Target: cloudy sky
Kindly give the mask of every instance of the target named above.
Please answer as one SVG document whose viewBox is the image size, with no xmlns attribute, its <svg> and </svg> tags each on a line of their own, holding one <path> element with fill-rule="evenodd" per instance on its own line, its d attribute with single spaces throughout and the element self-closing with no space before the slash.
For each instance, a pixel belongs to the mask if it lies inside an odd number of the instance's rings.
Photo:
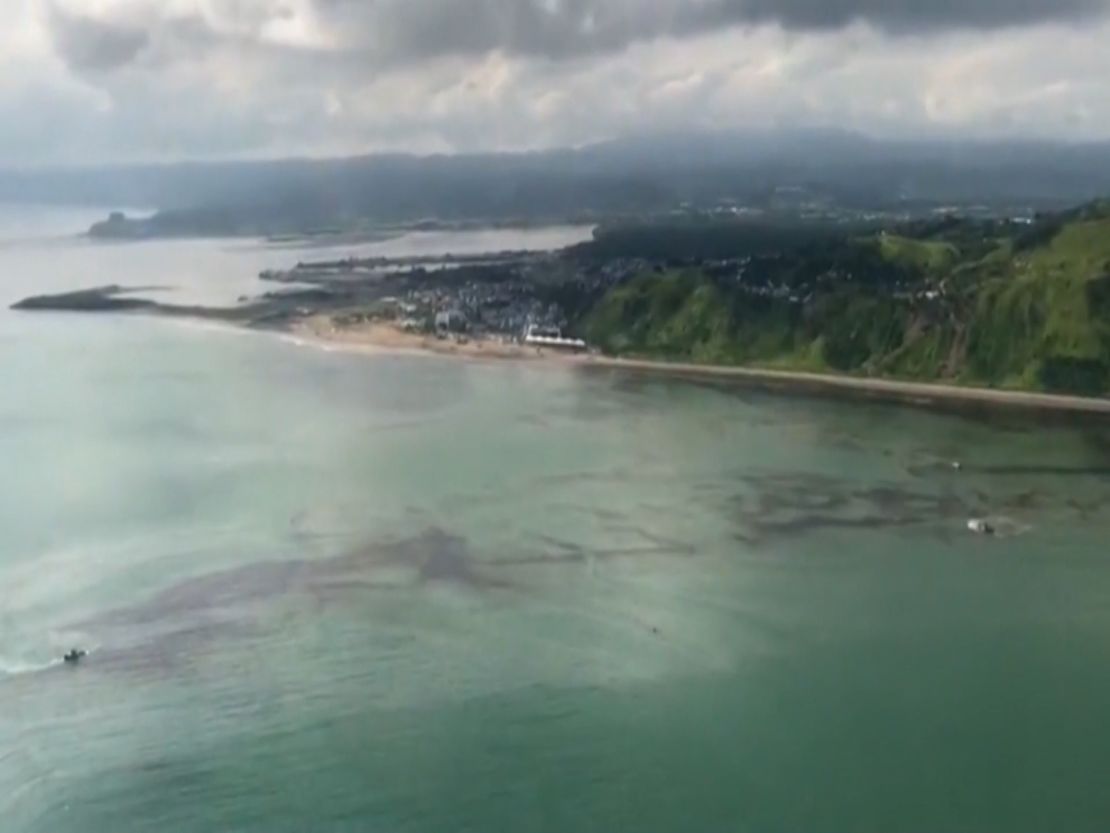
<svg viewBox="0 0 1110 833">
<path fill-rule="evenodd" d="M 448 151 L 530 148 L 574 144 L 642 131 L 781 126 L 841 127 L 883 136 L 1110 138 L 1110 0 L 1 0 L 7 13 L 0 39 L 0 165 L 346 153 L 385 149 Z"/>
</svg>

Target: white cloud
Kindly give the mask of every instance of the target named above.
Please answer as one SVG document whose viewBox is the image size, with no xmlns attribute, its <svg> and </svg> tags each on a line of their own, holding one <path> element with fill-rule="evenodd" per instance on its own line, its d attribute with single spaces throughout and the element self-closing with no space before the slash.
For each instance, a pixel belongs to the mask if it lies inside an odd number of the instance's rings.
<svg viewBox="0 0 1110 833">
<path fill-rule="evenodd" d="M 367 4 L 342 0 L 11 0 L 16 4 L 0 34 L 0 151 L 7 163 L 88 162 L 191 157 L 350 153 L 381 149 L 435 151 L 538 147 L 574 144 L 640 131 L 785 125 L 833 126 L 898 137 L 934 135 L 1110 138 L 1109 54 L 1110 23 L 1104 18 L 999 27 L 923 25 L 900 32 L 894 12 L 867 22 L 828 26 L 735 23 L 736 13 L 719 26 L 683 24 L 680 0 L 652 0 L 656 14 L 634 31 L 627 26 L 639 0 L 556 0 L 506 19 L 494 33 L 428 31 L 427 19 L 411 11 L 382 31 L 368 31 Z M 548 20 L 560 9 L 578 10 L 569 19 L 590 48 L 565 48 L 565 26 Z M 482 23 L 508 0 L 451 1 Z M 687 6 L 705 9 L 770 8 L 772 3 L 689 0 Z M 405 57 L 383 43 L 396 32 L 426 40 Z M 97 38 L 65 42 L 65 27 Z M 798 16 L 812 7 L 795 0 L 785 5 Z M 373 7 L 401 9 L 391 0 Z M 836 0 L 842 13 L 851 1 Z"/>
</svg>

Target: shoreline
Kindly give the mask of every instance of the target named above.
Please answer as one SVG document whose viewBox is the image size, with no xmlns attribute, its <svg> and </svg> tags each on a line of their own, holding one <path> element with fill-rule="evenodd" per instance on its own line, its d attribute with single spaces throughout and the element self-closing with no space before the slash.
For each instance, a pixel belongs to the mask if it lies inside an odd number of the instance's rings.
<svg viewBox="0 0 1110 833">
<path fill-rule="evenodd" d="M 744 382 L 773 391 L 831 395 L 846 398 L 864 398 L 933 408 L 945 405 L 995 407 L 1047 413 L 1082 415 L 1110 415 L 1110 400 L 1063 395 L 930 383 L 856 377 L 798 371 L 786 371 L 740 366 L 722 366 L 644 359 L 611 357 L 592 354 L 563 354 L 527 347 L 517 343 L 478 339 L 460 343 L 450 340 L 443 341 L 427 335 L 404 332 L 389 324 L 377 323 L 361 327 L 337 328 L 327 316 L 316 316 L 281 332 L 326 348 L 369 353 L 399 353 L 495 361 L 522 361 L 565 368 L 615 370 L 681 378 Z"/>
</svg>

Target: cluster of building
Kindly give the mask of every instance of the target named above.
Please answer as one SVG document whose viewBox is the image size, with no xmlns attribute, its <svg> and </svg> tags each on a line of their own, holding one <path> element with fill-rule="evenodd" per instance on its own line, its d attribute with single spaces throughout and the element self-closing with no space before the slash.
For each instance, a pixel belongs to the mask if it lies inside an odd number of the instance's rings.
<svg viewBox="0 0 1110 833">
<path fill-rule="evenodd" d="M 407 290 L 399 295 L 381 298 L 365 311 L 343 317 L 341 323 L 358 323 L 363 320 L 382 319 L 392 320 L 407 331 L 433 333 L 440 337 L 496 337 L 527 342 L 530 337 L 559 341 L 568 323 L 563 309 L 556 303 L 544 300 L 538 296 L 534 283 L 514 280 L 490 282 L 474 280 L 454 284 L 449 281 Z"/>
<path fill-rule="evenodd" d="M 696 269 L 739 294 L 805 307 L 823 287 L 855 282 L 851 266 L 834 265 L 819 273 L 820 266 L 775 253 L 719 259 L 579 258 L 540 253 L 504 253 L 494 256 L 461 258 L 452 266 L 441 264 L 434 270 L 419 262 L 389 261 L 385 270 L 380 262 L 345 261 L 306 266 L 287 274 L 266 273 L 265 279 L 309 282 L 343 299 L 336 322 L 349 325 L 386 319 L 411 332 L 434 334 L 442 338 L 502 339 L 546 347 L 582 350 L 586 344 L 567 337 L 570 318 L 578 318 L 612 288 L 640 275 L 684 268 Z M 907 279 L 884 282 L 884 289 L 895 297 L 933 303 L 944 296 L 944 287 Z M 362 266 L 377 269 L 363 276 L 357 272 Z"/>
<path fill-rule="evenodd" d="M 521 338 L 530 325 L 565 327 L 567 323 L 563 311 L 557 304 L 546 302 L 537 296 L 535 287 L 523 282 L 485 283 L 474 281 L 456 287 L 442 286 L 432 290 L 417 290 L 409 293 L 409 300 L 423 310 L 437 332 L 469 332 L 476 335 L 496 335 Z"/>
<path fill-rule="evenodd" d="M 599 298 L 609 288 L 652 268 L 651 262 L 640 259 L 619 259 L 599 264 L 582 264 L 545 254 L 522 257 L 519 261 L 487 265 L 470 269 L 409 273 L 412 282 L 395 298 L 384 299 L 393 310 L 385 310 L 406 329 L 434 333 L 442 337 L 466 334 L 473 337 L 496 337 L 544 346 L 584 349 L 585 343 L 564 337 L 569 324 L 566 308 L 555 298 L 570 295 Z"/>
<path fill-rule="evenodd" d="M 748 296 L 788 302 L 795 305 L 808 303 L 820 289 L 855 283 L 857 276 L 846 270 L 834 267 L 803 283 L 789 284 L 771 277 L 776 270 L 760 269 L 761 263 L 750 257 L 740 258 L 706 261 L 699 267 L 707 274 L 729 284 L 735 291 Z M 948 290 L 947 281 L 918 280 L 906 278 L 882 283 L 881 287 L 890 297 L 918 302 L 935 302 L 946 297 Z M 763 261 L 774 261 L 775 257 L 771 256 Z"/>
</svg>

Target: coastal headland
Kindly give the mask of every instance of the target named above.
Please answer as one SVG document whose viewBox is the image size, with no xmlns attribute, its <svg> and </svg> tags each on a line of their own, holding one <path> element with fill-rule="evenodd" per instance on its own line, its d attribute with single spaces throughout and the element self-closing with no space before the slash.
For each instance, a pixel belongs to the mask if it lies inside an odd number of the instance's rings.
<svg viewBox="0 0 1110 833">
<path fill-rule="evenodd" d="M 600 228 L 592 242 L 555 252 L 520 251 L 321 260 L 259 275 L 276 288 L 226 308 L 168 304 L 143 297 L 142 289 L 109 286 L 23 300 L 14 307 L 21 310 L 145 314 L 197 318 L 281 333 L 345 349 L 406 350 L 479 359 L 542 361 L 569 366 L 716 378 L 779 390 L 893 400 L 920 405 L 1007 406 L 1072 413 L 1110 413 L 1110 255 L 1110 204 L 1096 203 L 1031 221 L 943 219 L 872 228 L 705 220 L 667 226 L 621 225 Z M 525 337 L 535 332 L 587 343 L 590 349 L 565 353 Z"/>
</svg>

